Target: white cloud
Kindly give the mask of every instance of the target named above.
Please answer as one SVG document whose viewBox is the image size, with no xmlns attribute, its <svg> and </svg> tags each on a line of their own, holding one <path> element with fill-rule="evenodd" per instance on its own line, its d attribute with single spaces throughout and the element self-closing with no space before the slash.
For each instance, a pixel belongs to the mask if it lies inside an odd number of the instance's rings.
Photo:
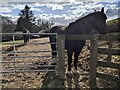
<svg viewBox="0 0 120 90">
<path fill-rule="evenodd" d="M 39 12 L 44 12 L 39 8 L 31 8 L 32 11 Z"/>
<path fill-rule="evenodd" d="M 33 0 L 35 3 L 28 4 L 31 8 L 32 11 L 37 12 L 35 16 L 35 17 L 48 20 L 53 21 L 56 23 L 67 24 L 71 22 L 76 20 L 76 19 L 84 16 L 88 14 L 93 12 L 95 10 L 100 10 L 104 5 L 104 4 L 96 2 L 85 2 L 88 1 L 93 1 L 91 0 L 86 0 L 84 3 L 83 0 L 53 0 L 55 1 L 51 0 L 48 1 L 51 2 L 52 3 L 44 3 L 45 2 L 49 2 L 47 1 L 49 0 L 40 0 L 37 2 L 34 1 L 36 0 Z M 17 3 L 13 4 L 15 3 L 9 4 L 8 3 L 3 5 L 3 6 L 5 6 L 0 8 L 0 12 L 10 12 L 15 9 L 24 9 L 24 5 L 25 7 L 26 3 Z M 109 4 L 105 6 L 105 11 L 107 11 L 109 9 L 114 9 L 114 15 L 112 14 L 110 18 L 115 15 L 116 15 L 116 10 L 119 9 L 115 7 L 117 6 L 111 3 L 109 3 Z M 57 11 L 55 14 L 55 10 L 58 11 L 56 10 L 61 10 L 61 14 L 59 15 Z M 66 3 L 58 3 L 60 2 L 68 2 Z M 9 18 L 14 16 L 10 16 L 8 13 Z M 16 20 L 17 17 L 15 17 L 15 18 L 12 19 Z M 101 1 L 99 0 L 92 0 L 95 1 Z M 50 11 L 47 12 L 47 9 L 50 10 Z M 107 1 L 109 0 L 105 0 L 103 1 Z M 52 14 L 54 11 L 54 15 Z M 5 15 L 3 16 L 7 16 L 7 14 Z M 41 7 L 44 6 L 45 8 Z M 45 12 L 42 11 L 46 10 Z M 109 15 L 112 13 L 110 12 L 111 13 L 107 15 Z M 114 0 L 110 0 L 112 1 Z M 52 2 L 50 1 L 54 1 Z M 40 3 L 41 1 L 42 3 Z M 51 10 L 49 9 L 51 8 Z M 30 3 L 30 0 L 29 1 Z M 42 15 L 41 13 L 42 12 Z"/>
<path fill-rule="evenodd" d="M 113 4 L 109 5 L 111 4 L 107 4 L 106 7 L 108 8 L 112 8 L 112 9 L 116 8 L 116 5 Z"/>
<path fill-rule="evenodd" d="M 84 13 L 88 13 L 89 15 L 89 13 L 94 11 L 94 8 L 96 10 L 97 9 L 98 10 L 104 6 L 102 4 L 98 4 L 98 5 L 95 3 L 86 3 L 88 4 L 80 3 L 82 4 L 78 3 L 80 4 L 76 6 L 72 6 L 70 9 L 72 9 L 68 11 L 75 15 L 78 14 L 82 16 Z"/>
<path fill-rule="evenodd" d="M 118 15 L 114 15 L 114 16 L 108 18 L 107 21 L 120 17 Z"/>
<path fill-rule="evenodd" d="M 0 10 L 0 12 L 8 13 L 12 11 L 7 7 L 1 7 Z"/>
<path fill-rule="evenodd" d="M 46 5 L 46 7 L 51 8 L 53 9 L 51 10 L 63 10 L 63 5 L 59 4 L 49 3 L 44 5 Z"/>
<path fill-rule="evenodd" d="M 57 2 L 55 3 L 59 2 L 57 3 L 62 2 L 72 2 L 77 0 L 2 0 L 2 2 Z"/>
<path fill-rule="evenodd" d="M 48 14 L 45 13 L 41 14 L 35 15 L 36 19 L 42 19 L 49 20 L 51 18 L 52 14 Z"/>
<path fill-rule="evenodd" d="M 75 2 L 82 1 L 84 0 L 0 0 L 0 2 Z M 95 2 L 100 1 L 110 1 L 108 2 L 113 1 L 120 1 L 118 0 L 85 0 L 86 2 L 89 1 L 97 1 Z"/>
<path fill-rule="evenodd" d="M 12 17 L 12 15 L 10 14 L 0 14 L 3 16 L 8 17 Z"/>
<path fill-rule="evenodd" d="M 61 5 L 55 4 L 52 6 L 52 10 L 57 10 L 55 9 L 62 10 L 63 10 L 63 6 Z"/>
<path fill-rule="evenodd" d="M 75 0 L 69 0 L 70 2 L 71 3 L 75 3 Z"/>
<path fill-rule="evenodd" d="M 47 20 L 52 21 L 57 25 L 62 25 L 60 24 L 64 25 L 62 24 L 67 25 L 71 22 L 74 21 L 75 17 L 74 15 L 66 15 L 68 14 L 59 15 L 45 14 L 46 13 L 42 14 L 36 15 L 37 19 L 43 19 Z"/>
<path fill-rule="evenodd" d="M 11 4 L 10 7 L 11 5 L 12 9 L 20 9 L 21 10 L 22 8 L 23 10 L 26 4 Z"/>
<path fill-rule="evenodd" d="M 11 18 L 14 22 L 15 21 L 20 17 L 18 16 L 14 16 L 10 14 L 1 14 L 2 16 Z"/>
<path fill-rule="evenodd" d="M 35 3 L 36 8 L 37 7 L 42 5 L 41 4 L 37 2 L 38 3 Z"/>
</svg>

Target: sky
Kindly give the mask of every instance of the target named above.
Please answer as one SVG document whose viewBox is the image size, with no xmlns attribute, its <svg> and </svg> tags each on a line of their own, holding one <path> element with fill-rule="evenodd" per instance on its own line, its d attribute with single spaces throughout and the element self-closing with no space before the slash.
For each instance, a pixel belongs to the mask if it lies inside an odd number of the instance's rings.
<svg viewBox="0 0 120 90">
<path fill-rule="evenodd" d="M 113 19 L 119 17 L 120 13 L 120 1 L 118 0 L 3 0 L 1 1 L 0 2 L 0 13 L 2 16 L 6 16 L 11 18 L 14 22 L 19 18 L 18 14 L 24 7 L 26 5 L 30 6 L 32 8 L 30 8 L 33 12 L 37 20 L 38 19 L 45 19 L 51 21 L 52 21 L 56 24 L 62 24 L 67 25 L 72 22 L 79 18 L 83 17 L 95 11 L 100 11 L 103 6 L 105 9 L 105 14 L 106 14 L 108 18 L 107 20 Z"/>
<path fill-rule="evenodd" d="M 120 1 L 120 0 L 1 0 L 1 2 L 7 2 L 5 1 L 10 2 L 71 2 L 84 1 L 106 1 L 110 2 L 115 1 Z"/>
</svg>

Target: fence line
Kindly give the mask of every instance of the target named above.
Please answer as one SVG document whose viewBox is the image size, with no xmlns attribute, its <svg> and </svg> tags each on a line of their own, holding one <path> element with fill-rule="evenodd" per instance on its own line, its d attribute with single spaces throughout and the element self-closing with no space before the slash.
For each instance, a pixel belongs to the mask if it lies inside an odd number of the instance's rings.
<svg viewBox="0 0 120 90">
<path fill-rule="evenodd" d="M 29 63 L 27 62 L 32 63 L 35 61 L 33 60 L 29 60 L 31 61 L 25 61 L 23 62 L 19 61 L 13 62 L 15 61 L 8 61 L 10 62 L 4 61 L 0 62 L 1 63 Z M 51 60 L 47 59 L 49 60 L 44 60 L 45 63 L 46 62 L 56 62 L 56 60 L 49 59 Z M 43 60 L 39 60 L 41 63 Z"/>
<path fill-rule="evenodd" d="M 0 73 L 17 73 L 30 72 L 49 72 L 47 71 L 52 72 L 56 72 L 56 70 L 55 69 L 51 70 L 46 70 L 48 69 L 44 70 L 15 70 L 7 71 L 3 71 L 1 72 L 0 70 Z"/>
<path fill-rule="evenodd" d="M 120 39 L 119 35 L 99 35 L 99 40 L 102 41 L 118 41 Z"/>
<path fill-rule="evenodd" d="M 57 67 L 58 73 L 63 80 L 65 77 L 65 39 L 74 40 L 89 40 L 91 41 L 90 52 L 90 65 L 89 78 L 90 86 L 91 88 L 95 88 L 97 87 L 96 84 L 96 77 L 98 77 L 96 76 L 105 78 L 108 76 L 106 75 L 97 73 L 97 66 L 100 66 L 98 65 L 105 67 L 118 68 L 119 71 L 120 69 L 120 64 L 111 63 L 107 64 L 109 63 L 107 61 L 106 63 L 98 61 L 97 56 L 98 53 L 102 53 L 107 54 L 111 57 L 111 55 L 116 54 L 114 55 L 118 55 L 118 54 L 120 51 L 120 50 L 117 50 L 111 49 L 111 46 L 109 46 L 109 49 L 98 48 L 98 41 L 118 41 L 118 39 L 120 39 L 119 35 L 60 35 L 54 34 L 57 35 L 57 54 L 58 52 L 57 59 Z M 48 33 L 44 34 L 43 32 L 41 35 L 52 35 L 50 32 L 50 34 Z M 120 81 L 120 80 L 118 80 L 119 78 L 115 77 L 115 81 L 116 80 Z M 19 34 L 11 33 L 11 35 L 17 35 Z M 109 79 L 112 79 L 113 80 L 110 75 L 108 75 Z M 14 54 L 16 51 L 15 52 L 15 47 L 13 44 L 14 48 Z M 20 72 L 20 70 L 16 71 L 13 72 Z M 35 33 L 31 33 L 31 35 L 33 34 L 37 34 Z M 13 56 L 14 58 L 16 57 L 17 59 L 17 56 Z M 118 75 L 119 77 L 120 77 L 120 75 Z M 15 59 L 14 62 L 16 61 Z M 109 62 L 111 61 L 110 59 Z M 119 72 L 120 74 L 120 71 Z"/>
<path fill-rule="evenodd" d="M 17 58 L 47 58 L 45 57 L 49 58 L 47 57 L 53 57 L 51 56 L 4 56 L 6 57 L 2 56 L 2 58 L 14 58 L 12 59 Z M 57 56 L 54 56 L 55 57 L 57 58 Z"/>
<path fill-rule="evenodd" d="M 31 42 L 28 44 L 43 44 L 41 45 L 46 44 L 58 44 L 55 42 L 51 42 L 53 43 L 47 42 L 43 42 L 45 43 L 39 42 L 35 43 L 37 42 Z M 14 43 L 7 42 L 5 43 L 4 44 L 4 45 L 8 44 L 12 44 Z M 21 43 L 16 43 L 16 42 L 13 44 L 23 44 L 23 42 Z"/>
<path fill-rule="evenodd" d="M 97 57 L 97 53 L 108 54 L 108 57 L 109 61 L 108 59 L 109 62 L 112 60 L 110 60 L 112 55 L 118 55 L 120 54 L 120 50 L 118 50 L 112 49 L 112 45 L 110 44 L 114 41 L 118 41 L 120 39 L 119 35 L 65 35 L 65 39 L 72 40 L 89 40 L 91 41 L 90 52 L 90 63 L 89 78 L 90 86 L 91 88 L 95 88 L 97 87 L 96 84 L 96 78 L 97 76 L 100 77 L 108 79 L 109 78 L 110 79 L 112 79 L 113 81 L 113 79 L 118 81 L 119 84 L 120 82 L 120 63 L 118 64 L 112 63 L 109 63 L 109 65 L 107 61 L 106 63 L 98 61 Z M 110 75 L 102 74 L 97 72 L 97 66 L 100 66 L 98 65 L 106 67 L 117 68 L 119 71 L 118 77 L 114 77 Z M 106 48 L 98 48 L 98 41 L 108 41 L 109 43 L 108 49 Z M 120 84 L 117 86 L 120 87 Z M 107 77 L 108 75 L 108 78 Z"/>
<path fill-rule="evenodd" d="M 98 48 L 98 53 L 105 54 L 106 54 L 110 56 L 108 59 L 110 59 L 108 61 L 110 62 L 112 54 L 113 55 L 120 55 L 120 50 L 115 49 L 111 48 Z"/>
<path fill-rule="evenodd" d="M 20 63 L 27 63 L 26 61 L 21 62 L 16 60 L 18 58 L 45 58 L 43 59 L 47 58 L 48 58 L 48 59 L 52 57 L 51 55 L 43 56 L 44 55 L 40 56 L 34 56 L 36 55 L 32 56 L 17 56 L 16 53 L 41 53 L 52 52 L 56 52 L 58 51 L 44 50 L 28 50 L 24 51 L 20 50 L 22 51 L 16 49 L 16 44 L 22 44 L 20 43 L 16 43 L 15 39 L 17 35 L 26 35 L 26 33 L 0 33 L 0 35 L 12 35 L 12 39 L 13 38 L 11 43 L 5 43 L 7 44 L 11 44 L 12 46 L 12 50 L 10 51 L 5 50 L 1 53 L 3 54 L 6 53 L 10 53 L 13 55 L 11 56 L 0 56 L 0 58 L 5 59 L 11 59 L 11 60 L 7 62 L 8 61 L 2 61 L 1 65 L 2 66 L 2 64 L 9 63 L 13 65 L 11 66 L 7 66 L 10 68 L 14 68 L 14 70 L 6 71 L 4 71 L 0 70 L 0 75 L 1 73 L 5 73 L 9 72 L 7 73 L 18 72 L 23 72 L 21 71 L 26 72 L 24 71 L 28 72 L 27 70 L 18 70 L 16 69 L 26 68 L 24 67 L 28 68 L 30 67 L 28 66 L 23 65 L 19 67 L 17 64 Z M 46 65 L 36 65 L 37 68 L 38 67 L 44 67 L 45 70 L 37 70 L 35 71 L 56 71 L 56 68 L 58 66 L 54 65 L 56 66 L 54 69 L 55 70 L 51 70 L 53 66 L 53 65 L 48 65 L 44 64 Z M 58 34 L 54 33 L 31 33 L 28 35 L 46 35 L 50 36 L 48 35 L 52 35 L 56 36 Z M 37 44 L 35 45 L 41 44 L 39 45 L 48 44 L 56 44 L 57 47 L 57 43 L 55 42 L 52 43 L 48 42 L 32 42 L 28 44 Z M 56 60 L 54 59 L 55 60 L 47 60 L 47 61 L 45 60 L 41 61 L 43 60 L 38 60 L 41 62 L 45 62 L 49 63 L 47 62 L 51 63 L 49 62 L 54 63 L 58 62 L 56 61 L 57 60 L 58 56 L 53 56 L 56 57 Z M 52 67 L 51 68 L 50 70 L 45 69 L 45 67 L 50 67 L 48 68 Z M 34 62 L 30 60 L 28 63 L 33 63 L 34 63 Z M 32 71 L 34 72 L 35 70 L 31 70 L 30 72 Z M 31 67 L 34 68 L 32 67 L 36 67 L 34 66 L 29 66 Z M 3 68 L 7 68 L 5 67 L 3 67 Z"/>
<path fill-rule="evenodd" d="M 29 35 L 52 35 L 57 35 L 57 33 L 29 33 Z M 28 35 L 27 33 L 0 33 L 0 35 Z"/>
<path fill-rule="evenodd" d="M 45 52 L 57 52 L 57 51 L 45 50 L 24 50 L 26 51 L 21 50 L 20 52 L 20 50 L 18 51 L 13 52 L 15 51 L 2 51 L 2 53 L 10 53 L 8 52 L 15 53 L 28 53 L 26 52 L 32 53 Z"/>
</svg>

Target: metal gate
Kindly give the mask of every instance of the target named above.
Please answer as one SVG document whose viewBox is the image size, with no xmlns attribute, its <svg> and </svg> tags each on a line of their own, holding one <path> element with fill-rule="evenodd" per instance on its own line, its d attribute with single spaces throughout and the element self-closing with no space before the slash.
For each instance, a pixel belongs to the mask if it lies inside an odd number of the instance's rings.
<svg viewBox="0 0 120 90">
<path fill-rule="evenodd" d="M 43 72 L 52 71 L 56 71 L 57 66 L 56 64 L 58 59 L 58 55 L 54 57 L 57 57 L 53 59 L 51 53 L 52 52 L 58 52 L 56 51 L 52 51 L 50 47 L 50 44 L 57 44 L 56 42 L 52 43 L 50 43 L 48 38 L 45 38 L 43 37 L 47 35 L 48 36 L 52 35 L 53 36 L 57 36 L 57 34 L 55 33 L 30 33 L 31 36 L 36 35 L 39 37 L 43 36 L 42 37 L 44 38 L 31 39 L 30 38 L 30 42 L 28 44 L 24 44 L 23 41 L 24 40 L 16 40 L 16 37 L 21 37 L 26 34 L 20 33 L 2 33 L 2 35 L 10 35 L 12 36 L 12 40 L 7 42 L 1 42 L 2 44 L 2 54 L 1 56 L 2 60 L 0 62 L 0 68 L 3 68 L 0 71 L 0 73 L 8 73 L 25 72 L 41 71 Z"/>
</svg>

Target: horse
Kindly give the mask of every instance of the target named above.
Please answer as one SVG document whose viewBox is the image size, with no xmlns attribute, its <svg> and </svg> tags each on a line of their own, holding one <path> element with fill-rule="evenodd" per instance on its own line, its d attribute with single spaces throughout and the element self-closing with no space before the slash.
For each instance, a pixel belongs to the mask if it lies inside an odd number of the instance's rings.
<svg viewBox="0 0 120 90">
<path fill-rule="evenodd" d="M 106 21 L 107 17 L 104 12 L 104 8 L 102 8 L 101 11 L 97 11 L 85 16 L 85 17 L 80 18 L 74 22 L 70 23 L 67 27 L 59 25 L 57 26 L 52 27 L 49 32 L 52 33 L 62 34 L 67 35 L 73 34 L 74 35 L 79 35 L 90 34 L 90 33 L 95 31 L 101 34 L 106 34 Z M 66 40 L 65 38 L 65 48 L 67 51 L 68 61 L 68 65 L 67 72 L 69 73 L 73 73 L 71 66 L 72 62 L 72 57 L 74 53 L 74 71 L 75 73 L 79 73 L 77 65 L 79 55 L 81 51 L 85 44 L 86 40 Z M 56 37 L 54 36 L 49 36 L 49 39 L 51 43 L 53 43 L 51 42 L 56 42 Z M 56 49 L 56 45 L 52 44 L 51 44 L 51 47 L 52 51 L 55 51 Z M 52 52 L 52 54 L 53 58 L 55 58 L 53 57 L 57 54 L 56 52 Z"/>
</svg>

